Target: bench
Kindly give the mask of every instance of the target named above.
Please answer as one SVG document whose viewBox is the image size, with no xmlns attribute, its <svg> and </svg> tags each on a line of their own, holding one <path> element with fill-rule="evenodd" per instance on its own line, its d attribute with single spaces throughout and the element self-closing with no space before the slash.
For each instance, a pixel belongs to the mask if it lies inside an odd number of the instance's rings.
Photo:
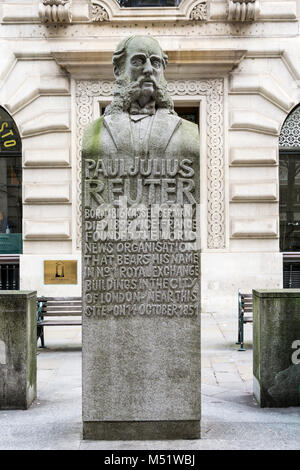
<svg viewBox="0 0 300 470">
<path fill-rule="evenodd" d="M 82 319 L 71 319 L 66 317 L 82 316 L 82 297 L 38 297 L 37 302 L 38 306 L 37 311 L 37 340 L 40 339 L 42 348 L 45 348 L 44 339 L 44 326 L 55 326 L 82 325 Z M 65 317 L 63 319 L 52 318 L 50 317 Z M 45 317 L 49 317 L 49 319 L 45 319 Z"/>
<path fill-rule="evenodd" d="M 252 293 L 250 294 L 241 293 L 240 289 L 238 292 L 238 341 L 239 342 L 235 343 L 240 345 L 239 351 L 245 351 L 244 344 L 244 323 L 253 323 L 253 297 Z"/>
</svg>

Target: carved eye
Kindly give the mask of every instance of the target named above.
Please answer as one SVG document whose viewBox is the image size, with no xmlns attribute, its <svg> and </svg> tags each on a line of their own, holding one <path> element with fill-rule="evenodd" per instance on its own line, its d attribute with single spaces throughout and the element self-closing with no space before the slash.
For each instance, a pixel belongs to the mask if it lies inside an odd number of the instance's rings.
<svg viewBox="0 0 300 470">
<path fill-rule="evenodd" d="M 131 61 L 132 65 L 136 66 L 137 67 L 142 66 L 144 61 L 143 60 L 141 57 L 134 57 Z"/>
<path fill-rule="evenodd" d="M 159 69 L 161 65 L 161 62 L 157 59 L 153 59 L 152 61 L 151 59 L 152 66 L 155 68 Z"/>
</svg>

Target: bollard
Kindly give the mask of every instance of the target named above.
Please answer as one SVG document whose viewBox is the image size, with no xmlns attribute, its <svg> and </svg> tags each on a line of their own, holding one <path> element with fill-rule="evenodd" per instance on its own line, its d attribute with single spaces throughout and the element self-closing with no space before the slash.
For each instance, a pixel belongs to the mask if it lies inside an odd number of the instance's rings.
<svg viewBox="0 0 300 470">
<path fill-rule="evenodd" d="M 0 291 L 0 409 L 27 409 L 32 403 L 36 396 L 36 329 L 36 314 L 37 304 L 35 291 L 20 291 L 8 290 L 6 291 Z"/>
<path fill-rule="evenodd" d="M 300 406 L 300 289 L 278 289 L 276 290 L 253 290 L 253 355 L 254 395 L 261 407 L 279 407 Z"/>
</svg>

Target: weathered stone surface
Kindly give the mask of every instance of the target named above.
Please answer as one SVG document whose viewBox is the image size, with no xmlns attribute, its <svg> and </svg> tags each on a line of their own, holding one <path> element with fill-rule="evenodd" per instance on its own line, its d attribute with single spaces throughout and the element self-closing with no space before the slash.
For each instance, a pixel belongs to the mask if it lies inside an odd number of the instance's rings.
<svg viewBox="0 0 300 470">
<path fill-rule="evenodd" d="M 1 291 L 0 296 L 0 409 L 27 409 L 31 404 L 36 396 L 36 292 L 30 291 Z"/>
<path fill-rule="evenodd" d="M 200 420 L 190 421 L 186 421 L 182 420 L 178 421 L 157 421 L 142 421 L 129 422 L 125 421 L 103 422 L 96 421 L 86 422 L 83 423 L 83 432 L 85 439 L 98 440 L 123 440 L 125 435 L 127 440 L 145 440 L 182 439 L 197 439 L 200 435 Z"/>
<path fill-rule="evenodd" d="M 116 84 L 115 98 L 102 117 L 87 128 L 84 135 L 82 168 L 83 206 L 83 403 L 84 437 L 88 439 L 116 439 L 199 438 L 200 420 L 200 329 L 199 246 L 196 232 L 199 197 L 199 143 L 197 126 L 174 115 L 172 99 L 167 95 L 163 72 L 167 59 L 153 38 L 134 37 L 122 42 L 118 47 L 113 59 Z"/>
<path fill-rule="evenodd" d="M 300 289 L 281 289 L 279 290 L 253 290 L 254 317 L 253 349 L 254 394 L 261 407 L 284 407 L 300 405 Z"/>
</svg>

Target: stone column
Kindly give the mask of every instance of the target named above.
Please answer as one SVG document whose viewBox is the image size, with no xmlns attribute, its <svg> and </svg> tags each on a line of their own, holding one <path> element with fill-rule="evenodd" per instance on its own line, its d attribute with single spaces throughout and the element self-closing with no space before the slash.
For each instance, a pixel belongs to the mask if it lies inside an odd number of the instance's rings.
<svg viewBox="0 0 300 470">
<path fill-rule="evenodd" d="M 36 315 L 37 309 L 36 292 L 30 291 L 0 291 L 0 409 L 27 409 L 36 397 L 36 352 L 37 336 Z"/>
<path fill-rule="evenodd" d="M 281 289 L 277 290 L 253 290 L 254 325 L 253 336 L 253 363 L 254 385 L 254 394 L 261 407 L 284 407 L 300 405 L 300 289 Z"/>
</svg>

